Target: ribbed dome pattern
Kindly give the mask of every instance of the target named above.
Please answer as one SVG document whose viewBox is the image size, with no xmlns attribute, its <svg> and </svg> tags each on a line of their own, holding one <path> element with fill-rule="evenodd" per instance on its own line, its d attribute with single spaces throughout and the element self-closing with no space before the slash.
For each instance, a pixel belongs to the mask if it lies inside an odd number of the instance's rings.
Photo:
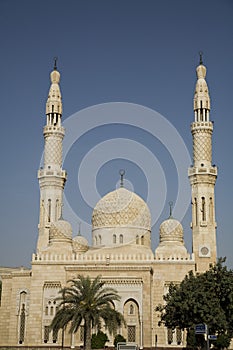
<svg viewBox="0 0 233 350">
<path fill-rule="evenodd" d="M 92 217 L 92 225 L 93 229 L 97 228 L 110 227 L 117 227 L 122 226 L 143 228 L 147 230 L 151 230 L 151 217 L 149 209 L 147 205 L 141 197 L 134 193 L 124 188 L 120 188 L 116 190 L 111 192 L 106 195 L 99 201 L 94 209 Z"/>
</svg>

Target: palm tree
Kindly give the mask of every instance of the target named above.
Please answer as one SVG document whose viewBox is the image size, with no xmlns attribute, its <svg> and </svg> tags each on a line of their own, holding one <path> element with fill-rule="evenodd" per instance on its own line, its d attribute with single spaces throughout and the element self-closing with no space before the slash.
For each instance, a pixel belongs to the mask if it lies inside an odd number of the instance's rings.
<svg viewBox="0 0 233 350">
<path fill-rule="evenodd" d="M 89 276 L 85 277 L 81 275 L 78 275 L 77 279 L 67 281 L 72 284 L 60 290 L 61 297 L 56 298 L 60 301 L 58 310 L 50 326 L 53 331 L 58 332 L 59 328 L 64 330 L 69 324 L 69 333 L 76 333 L 82 322 L 84 322 L 84 350 L 91 350 L 91 331 L 94 326 L 99 330 L 101 329 L 101 324 L 103 321 L 110 334 L 116 333 L 118 327 L 125 323 L 124 319 L 122 314 L 114 309 L 112 302 L 120 300 L 120 297 L 115 289 L 108 287 L 104 287 L 105 282 L 101 281 L 101 276 L 97 276 L 93 281 Z"/>
</svg>

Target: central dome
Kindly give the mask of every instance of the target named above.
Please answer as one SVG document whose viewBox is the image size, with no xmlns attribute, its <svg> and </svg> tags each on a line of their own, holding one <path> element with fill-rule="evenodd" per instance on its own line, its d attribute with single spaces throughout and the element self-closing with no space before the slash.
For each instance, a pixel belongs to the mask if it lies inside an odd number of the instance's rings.
<svg viewBox="0 0 233 350">
<path fill-rule="evenodd" d="M 100 201 L 99 201 L 94 209 L 92 217 L 92 228 L 94 229 L 98 228 L 123 227 L 127 227 L 142 228 L 147 230 L 151 230 L 151 217 L 149 209 L 147 205 L 143 199 L 136 194 L 122 187 L 105 195 Z"/>
</svg>

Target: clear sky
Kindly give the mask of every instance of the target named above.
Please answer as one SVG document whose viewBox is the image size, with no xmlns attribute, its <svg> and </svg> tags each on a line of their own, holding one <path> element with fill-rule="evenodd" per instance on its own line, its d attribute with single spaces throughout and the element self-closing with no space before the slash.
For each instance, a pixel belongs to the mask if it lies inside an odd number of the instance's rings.
<svg viewBox="0 0 233 350">
<path fill-rule="evenodd" d="M 1 175 L 0 266 L 30 266 L 31 255 L 36 246 L 39 209 L 39 189 L 37 175 L 43 150 L 43 127 L 45 123 L 45 104 L 50 83 L 49 75 L 53 67 L 53 57 L 58 56 L 58 68 L 61 73 L 61 86 L 63 101 L 63 119 L 66 129 L 64 168 L 69 173 L 65 191 L 63 217 L 71 221 L 75 235 L 81 221 L 81 233 L 90 240 L 91 213 L 96 202 L 99 198 L 119 185 L 119 169 L 124 168 L 126 172 L 125 184 L 148 201 L 152 214 L 152 249 L 158 244 L 159 226 L 169 215 L 169 201 L 175 202 L 174 216 L 181 220 L 184 228 L 186 246 L 191 252 L 190 207 L 190 189 L 187 178 L 187 168 L 190 164 L 187 149 L 192 156 L 192 139 L 189 126 L 193 119 L 193 96 L 196 79 L 195 69 L 199 61 L 199 50 L 203 51 L 203 61 L 207 68 L 207 78 L 211 99 L 211 118 L 214 122 L 213 147 L 213 163 L 219 167 L 219 173 L 216 185 L 216 207 L 218 256 L 226 256 L 228 267 L 233 267 L 232 181 L 233 165 L 232 159 L 233 143 L 232 139 L 233 125 L 233 4 L 232 0 L 198 0 L 194 1 L 180 0 L 91 0 L 39 0 L 0 0 L 0 57 Z"/>
</svg>

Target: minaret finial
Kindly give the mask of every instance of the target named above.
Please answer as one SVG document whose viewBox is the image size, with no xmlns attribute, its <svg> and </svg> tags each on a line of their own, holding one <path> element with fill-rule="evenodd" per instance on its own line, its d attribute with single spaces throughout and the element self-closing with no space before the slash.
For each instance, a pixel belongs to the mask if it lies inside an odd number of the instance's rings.
<svg viewBox="0 0 233 350">
<path fill-rule="evenodd" d="M 173 203 L 171 200 L 169 203 L 170 213 L 168 214 L 170 214 L 169 216 L 171 219 L 172 215 L 172 209 Z"/>
<path fill-rule="evenodd" d="M 123 169 L 122 168 L 119 172 L 121 178 L 120 181 L 120 187 L 124 187 L 124 180 L 125 170 Z"/>
<path fill-rule="evenodd" d="M 56 57 L 54 57 L 54 70 L 57 70 L 57 62 L 58 58 Z"/>
<path fill-rule="evenodd" d="M 199 51 L 199 64 L 202 65 L 203 63 L 202 57 L 203 53 L 202 51 Z"/>
</svg>

